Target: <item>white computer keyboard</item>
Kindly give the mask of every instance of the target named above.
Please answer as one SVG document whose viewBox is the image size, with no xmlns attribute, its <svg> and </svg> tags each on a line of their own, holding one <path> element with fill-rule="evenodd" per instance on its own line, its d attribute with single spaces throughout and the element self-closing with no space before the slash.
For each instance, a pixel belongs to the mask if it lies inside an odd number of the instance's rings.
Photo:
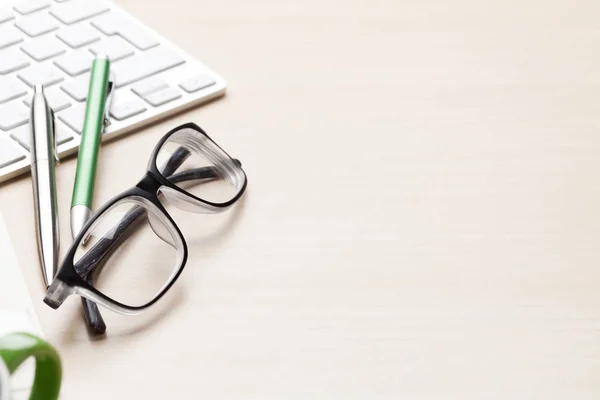
<svg viewBox="0 0 600 400">
<path fill-rule="evenodd" d="M 56 115 L 56 126 L 59 155 L 63 156 L 78 151 L 83 124 L 90 69 L 94 55 L 104 53 L 109 57 L 116 82 L 116 88 L 110 110 L 110 120 L 102 139 L 107 139 L 123 134 L 158 119 L 221 95 L 225 92 L 226 81 L 208 68 L 144 25 L 110 1 L 95 0 L 0 0 L 0 182 L 30 170 L 29 144 L 29 105 L 33 84 L 44 84 L 48 100 Z"/>
</svg>

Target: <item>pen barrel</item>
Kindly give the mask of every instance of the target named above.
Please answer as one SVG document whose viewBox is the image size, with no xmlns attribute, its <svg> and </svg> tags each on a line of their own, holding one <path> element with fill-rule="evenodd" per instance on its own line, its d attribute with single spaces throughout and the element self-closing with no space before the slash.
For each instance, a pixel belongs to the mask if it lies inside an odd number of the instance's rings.
<svg viewBox="0 0 600 400">
<path fill-rule="evenodd" d="M 30 119 L 31 147 L 31 158 L 33 163 L 39 160 L 42 161 L 55 160 L 55 133 L 54 116 L 52 111 L 48 104 L 41 86 L 36 86 L 32 100 Z"/>
<path fill-rule="evenodd" d="M 96 171 L 98 152 L 104 127 L 104 115 L 108 88 L 109 66 L 109 61 L 105 58 L 98 58 L 94 60 L 92 68 L 83 128 L 79 150 L 75 181 L 71 207 L 78 205 L 84 205 L 91 208 Z"/>
<path fill-rule="evenodd" d="M 31 140 L 31 166 L 34 197 L 34 211 L 36 223 L 38 251 L 44 278 L 47 286 L 52 280 L 57 269 L 59 246 L 58 210 L 57 205 L 55 167 L 55 133 L 54 116 L 45 97 L 41 86 L 35 85 L 30 118 Z"/>
<path fill-rule="evenodd" d="M 37 239 L 38 251 L 42 268 L 44 279 L 47 286 L 51 283 L 56 272 L 58 263 L 59 245 L 59 232 L 54 159 L 42 160 L 32 163 L 32 173 L 34 197 L 34 205 L 37 234 Z"/>
</svg>

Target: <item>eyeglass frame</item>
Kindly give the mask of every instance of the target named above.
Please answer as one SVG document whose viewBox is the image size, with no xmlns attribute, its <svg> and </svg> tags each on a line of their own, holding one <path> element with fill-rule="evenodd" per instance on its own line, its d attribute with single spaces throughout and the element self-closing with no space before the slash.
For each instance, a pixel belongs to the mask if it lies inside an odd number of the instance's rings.
<svg viewBox="0 0 600 400">
<path fill-rule="evenodd" d="M 188 248 L 186 240 L 178 226 L 161 202 L 158 195 L 160 189 L 166 187 L 194 200 L 209 213 L 217 213 L 225 211 L 237 202 L 245 192 L 247 185 L 247 177 L 238 160 L 234 159 L 217 144 L 204 130 L 194 123 L 189 122 L 174 128 L 162 137 L 157 144 L 151 154 L 146 173 L 136 185 L 115 196 L 107 202 L 94 213 L 74 240 L 51 284 L 48 288 L 44 301 L 50 308 L 57 309 L 71 295 L 75 294 L 94 303 L 99 304 L 112 311 L 127 315 L 135 315 L 150 307 L 160 300 L 178 279 L 187 263 L 188 255 Z M 177 234 L 177 238 L 181 241 L 183 254 L 177 271 L 154 298 L 147 303 L 139 306 L 126 305 L 102 293 L 89 283 L 76 271 L 74 261 L 76 252 L 81 242 L 89 229 L 106 211 L 119 202 L 125 199 L 136 197 L 141 198 L 147 201 L 165 216 Z M 169 181 L 159 170 L 157 164 L 157 157 L 163 146 L 174 134 L 185 129 L 191 129 L 203 135 L 226 156 L 225 160 L 231 163 L 243 177 L 243 183 L 234 197 L 224 203 L 215 203 L 196 196 L 180 188 L 176 184 Z M 108 248 L 102 258 L 109 256 L 113 248 Z M 101 260 L 89 273 L 93 273 L 93 269 L 105 261 Z"/>
</svg>

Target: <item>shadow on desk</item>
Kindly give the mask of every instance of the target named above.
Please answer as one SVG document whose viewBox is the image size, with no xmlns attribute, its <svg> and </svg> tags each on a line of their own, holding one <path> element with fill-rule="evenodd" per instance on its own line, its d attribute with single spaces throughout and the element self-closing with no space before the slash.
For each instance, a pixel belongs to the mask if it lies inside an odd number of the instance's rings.
<svg viewBox="0 0 600 400">
<path fill-rule="evenodd" d="M 188 246 L 189 256 L 188 262 L 192 260 L 199 255 L 205 256 L 209 255 L 214 251 L 222 251 L 222 247 L 227 241 L 233 233 L 241 217 L 246 213 L 247 197 L 247 192 L 232 208 L 220 214 L 191 214 L 187 211 L 175 210 L 173 206 L 169 206 L 168 211 L 181 230 Z"/>
<path fill-rule="evenodd" d="M 106 322 L 107 328 L 106 334 L 97 336 L 91 333 L 87 330 L 84 314 L 79 301 L 76 302 L 77 310 L 72 310 L 70 317 L 65 319 L 64 334 L 60 336 L 59 345 L 65 345 L 77 341 L 80 336 L 80 332 L 84 330 L 88 332 L 89 339 L 93 341 L 103 341 L 112 337 L 121 337 L 139 334 L 150 328 L 159 328 L 162 326 L 167 326 L 167 318 L 174 308 L 180 307 L 184 304 L 186 296 L 184 289 L 173 287 L 173 290 L 168 293 L 158 302 L 152 307 L 141 314 L 132 316 L 120 315 L 112 312 L 101 307 L 100 309 Z M 126 322 L 119 322 L 120 319 L 126 319 Z"/>
</svg>

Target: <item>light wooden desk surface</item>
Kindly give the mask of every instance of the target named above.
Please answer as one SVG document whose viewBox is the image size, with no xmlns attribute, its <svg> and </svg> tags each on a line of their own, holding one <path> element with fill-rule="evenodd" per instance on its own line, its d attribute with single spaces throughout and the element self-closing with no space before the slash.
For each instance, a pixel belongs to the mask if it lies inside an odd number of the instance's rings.
<svg viewBox="0 0 600 400">
<path fill-rule="evenodd" d="M 65 367 L 63 399 L 114 398 L 281 399 L 333 398 L 338 399 L 598 399 L 600 395 L 600 42 L 598 1 L 353 0 L 257 1 L 120 0 L 122 6 L 229 79 L 227 97 L 102 147 L 96 205 L 137 182 L 157 141 L 171 126 L 195 120 L 233 155 L 241 159 L 250 179 L 247 195 L 235 210 L 223 215 L 175 215 L 190 244 L 190 260 L 179 282 L 153 313 L 137 317 L 119 317 L 105 311 L 109 331 L 103 340 L 89 340 L 76 297 L 56 312 L 45 306 L 34 238 L 30 177 L 15 180 L 0 189 L 0 202 L 47 336 L 62 351 Z M 62 253 L 69 245 L 68 211 L 76 161 L 72 157 L 58 168 Z"/>
</svg>

